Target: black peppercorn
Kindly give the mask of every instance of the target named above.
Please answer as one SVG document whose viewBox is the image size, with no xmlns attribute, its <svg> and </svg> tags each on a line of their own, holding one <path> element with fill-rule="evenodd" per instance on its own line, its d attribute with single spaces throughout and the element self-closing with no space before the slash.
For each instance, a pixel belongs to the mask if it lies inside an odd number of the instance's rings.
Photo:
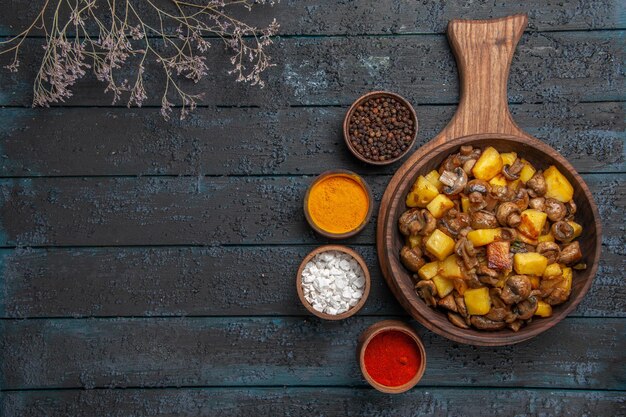
<svg viewBox="0 0 626 417">
<path fill-rule="evenodd" d="M 403 103 L 391 97 L 379 97 L 369 98 L 356 107 L 350 118 L 348 131 L 350 135 L 349 139 L 355 150 L 366 159 L 377 162 L 399 157 L 402 153 L 408 149 L 415 134 L 415 128 L 410 109 Z"/>
</svg>

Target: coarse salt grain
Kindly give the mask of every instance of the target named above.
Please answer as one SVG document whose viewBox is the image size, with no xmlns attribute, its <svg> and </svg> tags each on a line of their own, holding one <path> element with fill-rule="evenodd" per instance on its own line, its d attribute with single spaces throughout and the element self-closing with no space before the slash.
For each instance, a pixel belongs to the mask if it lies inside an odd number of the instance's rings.
<svg viewBox="0 0 626 417">
<path fill-rule="evenodd" d="M 305 298 L 315 310 L 328 314 L 337 315 L 345 312 L 356 305 L 363 296 L 365 281 L 364 271 L 359 264 L 351 255 L 338 251 L 327 251 L 316 255 L 304 266 L 302 273 L 302 288 Z"/>
</svg>

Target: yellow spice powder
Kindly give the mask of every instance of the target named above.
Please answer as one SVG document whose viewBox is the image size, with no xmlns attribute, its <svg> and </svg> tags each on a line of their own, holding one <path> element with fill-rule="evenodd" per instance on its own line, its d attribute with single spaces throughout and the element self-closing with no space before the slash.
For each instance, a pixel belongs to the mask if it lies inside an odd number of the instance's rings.
<svg viewBox="0 0 626 417">
<path fill-rule="evenodd" d="M 309 194 L 308 209 L 311 218 L 316 225 L 327 232 L 338 234 L 350 232 L 360 226 L 367 214 L 369 207 L 368 196 L 361 183 L 347 176 L 337 175 L 325 178 L 314 185 Z"/>
</svg>

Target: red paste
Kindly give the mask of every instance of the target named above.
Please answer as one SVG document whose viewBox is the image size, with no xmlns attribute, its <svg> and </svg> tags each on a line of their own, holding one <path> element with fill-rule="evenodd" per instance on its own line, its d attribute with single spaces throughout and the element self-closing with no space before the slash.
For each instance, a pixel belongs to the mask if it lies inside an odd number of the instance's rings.
<svg viewBox="0 0 626 417">
<path fill-rule="evenodd" d="M 416 374 L 420 366 L 421 360 L 418 347 L 413 339 L 408 335 L 400 331 L 392 330 L 377 334 L 368 344 L 365 351 L 364 358 L 365 367 L 368 374 L 377 382 L 383 385 L 393 387 L 403 385 L 412 379 Z"/>
</svg>

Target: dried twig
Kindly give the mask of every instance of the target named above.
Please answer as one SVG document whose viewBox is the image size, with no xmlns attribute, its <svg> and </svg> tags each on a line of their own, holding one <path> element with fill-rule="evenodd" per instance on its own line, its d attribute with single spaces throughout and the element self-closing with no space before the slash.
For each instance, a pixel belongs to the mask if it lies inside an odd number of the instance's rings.
<svg viewBox="0 0 626 417">
<path fill-rule="evenodd" d="M 46 41 L 44 56 L 34 82 L 33 106 L 48 106 L 52 103 L 63 102 L 72 95 L 71 87 L 90 70 L 106 85 L 105 92 L 113 93 L 113 104 L 125 98 L 128 106 L 140 106 L 149 98 L 144 83 L 147 60 L 154 59 L 165 76 L 165 83 L 161 98 L 161 114 L 168 120 L 176 101 L 181 107 L 181 120 L 196 106 L 202 95 L 186 93 L 179 78 L 187 78 L 196 82 L 208 75 L 207 52 L 215 40 L 220 41 L 233 51 L 231 58 L 233 69 L 229 71 L 239 81 L 263 87 L 262 72 L 272 65 L 264 49 L 272 43 L 271 36 L 277 33 L 278 25 L 275 20 L 267 27 L 260 29 L 249 25 L 233 17 L 227 13 L 232 6 L 239 5 L 250 9 L 257 3 L 274 4 L 274 0 L 129 0 L 45 0 L 41 10 L 29 27 L 13 38 L 0 42 L 0 54 L 12 54 L 12 61 L 4 67 L 15 73 L 20 67 L 19 53 L 24 40 L 35 30 L 44 30 Z M 134 81 L 129 81 L 120 74 L 123 67 L 134 67 Z M 169 27 L 176 27 L 174 31 L 167 32 Z"/>
</svg>

